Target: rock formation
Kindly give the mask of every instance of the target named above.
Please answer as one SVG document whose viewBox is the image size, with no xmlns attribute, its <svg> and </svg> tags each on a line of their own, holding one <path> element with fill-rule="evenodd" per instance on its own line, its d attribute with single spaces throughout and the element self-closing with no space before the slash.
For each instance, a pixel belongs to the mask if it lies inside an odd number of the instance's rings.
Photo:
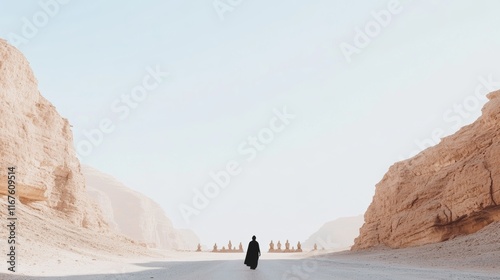
<svg viewBox="0 0 500 280">
<path fill-rule="evenodd" d="M 195 250 L 199 240 L 197 236 L 190 230 L 179 230 L 174 228 L 171 222 L 159 205 L 149 198 L 127 187 L 112 177 L 88 166 L 83 165 L 82 169 L 90 196 L 95 200 L 102 210 L 106 221 L 113 229 L 126 236 L 153 248 L 181 250 Z"/>
<path fill-rule="evenodd" d="M 320 228 L 317 232 L 313 234 L 303 243 L 303 247 L 309 248 L 313 248 L 314 244 L 318 244 L 319 248 L 324 248 L 327 250 L 333 250 L 337 251 L 349 249 L 354 244 L 354 240 L 359 234 L 360 227 L 363 225 L 364 220 L 362 215 L 358 216 L 352 217 L 343 217 L 327 223 Z"/>
<path fill-rule="evenodd" d="M 7 171 L 9 166 L 16 166 L 16 191 L 15 216 L 19 225 L 16 229 L 16 254 L 20 255 L 26 265 L 19 266 L 19 272 L 23 273 L 27 269 L 45 272 L 47 264 L 55 264 L 64 270 L 76 264 L 95 261 L 99 259 L 113 259 L 119 257 L 150 257 L 159 255 L 141 244 L 109 228 L 119 228 L 121 220 L 107 218 L 110 223 L 106 223 L 100 208 L 88 195 L 84 177 L 74 149 L 71 129 L 68 121 L 59 115 L 53 105 L 41 96 L 37 88 L 37 82 L 27 60 L 19 51 L 0 38 L 0 208 L 7 210 Z M 158 215 L 149 218 L 143 214 L 158 211 L 153 203 L 141 200 L 142 205 L 149 210 L 141 213 L 141 223 L 147 228 L 159 223 L 162 229 L 172 225 L 168 220 L 158 221 Z M 196 244 L 197 239 L 192 232 L 165 231 L 176 247 L 182 248 L 188 244 Z M 129 215 L 130 220 L 137 221 L 132 212 L 116 213 L 109 203 L 100 203 L 107 216 Z M 9 227 L 1 226 L 0 236 L 8 236 Z M 6 212 L 1 210 L 0 217 L 5 218 Z M 113 201 L 114 197 L 107 200 Z"/>
<path fill-rule="evenodd" d="M 460 235 L 473 233 L 493 222 L 500 220 L 500 132 L 500 90 L 487 95 L 490 101 L 484 106 L 481 117 L 472 124 L 464 127 L 455 134 L 442 139 L 441 143 L 422 152 L 413 158 L 394 164 L 376 187 L 376 192 L 372 202 L 365 215 L 365 222 L 355 243 L 354 249 L 362 249 L 381 245 L 396 248 L 413 246 L 444 241 Z"/>
<path fill-rule="evenodd" d="M 68 121 L 60 116 L 53 105 L 40 95 L 34 75 L 26 58 L 16 49 L 0 38 L 0 168 L 5 169 L 0 171 L 0 195 L 6 195 L 7 191 L 6 168 L 10 166 L 17 166 L 17 192 L 20 202 L 27 204 L 34 204 L 44 207 L 44 211 L 52 211 L 56 215 L 63 215 L 67 220 L 76 225 L 93 228 L 107 228 L 95 207 L 87 198 L 83 177 L 80 171 L 80 165 L 73 147 L 72 133 Z"/>
</svg>

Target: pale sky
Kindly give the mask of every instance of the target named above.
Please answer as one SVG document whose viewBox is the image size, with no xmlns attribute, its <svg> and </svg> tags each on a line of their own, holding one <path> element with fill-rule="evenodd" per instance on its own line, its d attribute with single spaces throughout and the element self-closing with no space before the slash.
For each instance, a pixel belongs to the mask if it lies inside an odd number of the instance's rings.
<svg viewBox="0 0 500 280">
<path fill-rule="evenodd" d="M 39 82 L 40 91 L 72 125 L 81 161 L 113 176 L 126 185 L 152 198 L 161 205 L 176 227 L 193 229 L 204 244 L 248 242 L 254 233 L 260 241 L 291 239 L 291 243 L 306 239 L 326 222 L 342 217 L 363 214 L 370 203 L 377 183 L 393 163 L 414 154 L 422 144 L 449 134 L 478 117 L 487 92 L 500 87 L 500 30 L 500 1 L 343 1 L 323 0 L 301 1 L 228 0 L 160 1 L 14 1 L 0 0 L 0 36 L 18 47 L 29 60 Z M 208 205 L 186 221 L 179 208 L 193 207 L 194 189 L 202 191 L 212 180 L 210 173 L 224 170 L 229 162 L 238 162 L 241 173 L 231 176 L 229 185 L 210 198 Z M 91 144 L 87 136 L 95 132 L 104 121 L 102 141 Z M 295 117 L 284 122 L 274 121 L 276 112 L 284 110 Z M 248 137 L 256 137 L 267 144 L 252 144 Z"/>
</svg>

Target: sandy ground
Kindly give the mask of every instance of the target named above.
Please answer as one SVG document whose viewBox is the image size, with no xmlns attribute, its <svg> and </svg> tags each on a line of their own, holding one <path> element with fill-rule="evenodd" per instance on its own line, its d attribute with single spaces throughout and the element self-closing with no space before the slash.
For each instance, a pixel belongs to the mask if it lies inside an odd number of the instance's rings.
<svg viewBox="0 0 500 280">
<path fill-rule="evenodd" d="M 30 256 L 20 256 L 20 271 L 15 274 L 0 274 L 0 279 L 127 279 L 232 279 L 271 279 L 284 280 L 313 279 L 317 280 L 328 279 L 459 279 L 500 279 L 500 224 L 495 224 L 474 235 L 457 238 L 451 241 L 414 248 L 394 250 L 386 248 L 380 248 L 357 252 L 346 251 L 327 254 L 322 253 L 282 254 L 263 254 L 256 271 L 252 271 L 243 265 L 244 254 L 233 254 L 182 252 L 152 251 L 150 256 L 138 255 L 125 255 L 119 256 L 100 252 L 89 253 L 46 250 L 47 259 L 40 262 L 40 251 L 35 259 Z"/>
<path fill-rule="evenodd" d="M 85 267 L 89 270 L 88 264 L 72 267 L 80 273 L 63 273 L 66 268 L 60 267 L 58 271 L 53 271 L 60 276 L 26 276 L 0 275 L 0 279 L 76 279 L 80 280 L 95 279 L 172 279 L 185 280 L 189 279 L 246 280 L 274 279 L 281 280 L 313 279 L 317 280 L 330 279 L 400 279 L 404 280 L 409 279 L 500 279 L 500 270 L 480 271 L 476 269 L 437 267 L 424 266 L 419 264 L 408 264 L 388 262 L 357 254 L 343 253 L 325 256 L 315 256 L 303 259 L 297 259 L 295 255 L 289 259 L 278 259 L 274 256 L 264 255 L 260 261 L 257 270 L 253 271 L 243 265 L 242 256 L 234 255 L 216 256 L 212 255 L 191 253 L 192 254 L 179 254 L 179 259 L 188 258 L 192 261 L 164 260 L 144 260 L 135 263 L 131 260 L 125 263 L 96 261 L 92 268 L 93 273 L 85 273 Z M 204 259 L 214 258 L 216 260 L 196 260 L 199 258 Z M 380 251 L 378 255 L 384 255 Z M 227 260 L 219 260 L 224 257 Z"/>
<path fill-rule="evenodd" d="M 180 279 L 244 279 L 272 279 L 282 280 L 313 279 L 317 280 L 330 279 L 500 279 L 500 223 L 493 224 L 475 234 L 461 237 L 446 242 L 418 247 L 395 250 L 380 248 L 357 252 L 348 251 L 326 254 L 303 253 L 299 254 L 263 254 L 257 270 L 252 271 L 243 265 L 244 254 L 231 254 L 159 251 L 146 248 L 128 239 L 109 232 L 98 232 L 73 227 L 54 215 L 49 218 L 40 211 L 25 208 L 21 206 L 18 210 L 20 220 L 17 253 L 17 270 L 16 274 L 8 273 L 5 261 L 0 272 L 0 279 Z M 1 229 L 0 234 L 6 236 L 5 229 Z"/>
<path fill-rule="evenodd" d="M 90 258 L 79 254 L 65 255 L 60 263 L 49 262 L 42 266 L 34 264 L 26 268 L 29 273 L 13 275 L 0 274 L 0 279 L 76 279 L 80 280 L 95 279 L 215 279 L 219 280 L 230 279 L 244 280 L 249 279 L 258 280 L 262 279 L 295 280 L 313 279 L 317 280 L 330 279 L 396 279 L 400 280 L 415 279 L 500 279 L 500 224 L 494 224 L 476 234 L 457 238 L 447 242 L 414 248 L 398 249 L 379 248 L 356 252 L 346 251 L 326 254 L 322 252 L 313 252 L 298 254 L 263 254 L 256 271 L 252 271 L 243 265 L 244 254 L 235 254 L 153 251 L 152 256 L 133 256 Z"/>
<path fill-rule="evenodd" d="M 369 250 L 357 252 L 342 252 L 330 256 L 339 259 L 345 258 L 349 259 L 353 256 L 367 261 L 380 262 L 392 265 L 410 265 L 434 268 L 465 269 L 476 271 L 496 272 L 500 280 L 500 222 L 492 224 L 478 232 L 471 235 L 458 237 L 452 240 L 440 243 L 411 248 L 399 249 L 395 250 L 386 248 L 377 248 Z"/>
</svg>

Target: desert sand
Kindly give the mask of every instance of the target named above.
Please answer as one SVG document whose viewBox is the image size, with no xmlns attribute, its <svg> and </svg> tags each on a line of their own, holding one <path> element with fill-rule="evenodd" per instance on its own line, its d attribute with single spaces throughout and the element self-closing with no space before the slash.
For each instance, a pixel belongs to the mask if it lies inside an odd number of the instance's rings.
<svg viewBox="0 0 500 280">
<path fill-rule="evenodd" d="M 403 280 L 418 279 L 498 279 L 493 272 L 477 272 L 459 269 L 444 269 L 397 265 L 389 265 L 382 263 L 376 263 L 353 259 L 349 260 L 321 259 L 314 260 L 311 264 L 303 260 L 265 260 L 261 261 L 257 270 L 253 271 L 244 266 L 240 260 L 211 261 L 195 262 L 153 262 L 138 264 L 145 270 L 141 271 L 108 275 L 101 274 L 60 277 L 16 277 L 10 279 L 165 279 L 188 280 L 196 279 L 219 280 L 233 279 L 243 280 L 252 279 L 256 280 L 265 279 L 314 279 L 318 280 L 335 279 L 399 279 Z M 312 268 L 304 267 L 305 264 Z"/>
<path fill-rule="evenodd" d="M 474 234 L 458 237 L 449 241 L 417 247 L 400 249 L 392 249 L 380 247 L 362 251 L 347 251 L 325 254 L 310 252 L 299 254 L 263 254 L 256 271 L 252 271 L 243 265 L 244 254 L 222 254 L 149 250 L 141 252 L 130 252 L 126 246 L 122 248 L 106 248 L 106 240 L 101 240 L 99 246 L 103 246 L 100 251 L 94 251 L 86 245 L 89 240 L 81 240 L 79 244 L 64 244 L 64 241 L 52 244 L 37 244 L 30 241 L 29 255 L 27 251 L 21 251 L 20 272 L 15 275 L 0 274 L 0 279 L 222 279 L 397 279 L 500 279 L 500 223 L 494 223 Z"/>
<path fill-rule="evenodd" d="M 450 258 L 435 252 L 431 255 L 434 262 L 426 261 L 419 257 L 415 257 L 415 251 L 404 249 L 403 251 L 383 250 L 374 250 L 361 253 L 345 252 L 335 254 L 319 256 L 309 256 L 309 258 L 290 257 L 289 259 L 274 259 L 265 254 L 260 261 L 257 270 L 253 271 L 243 265 L 243 256 L 211 254 L 176 253 L 162 259 L 147 258 L 112 260 L 90 260 L 75 255 L 78 259 L 71 264 L 52 264 L 39 271 L 31 273 L 21 273 L 1 279 L 181 279 L 215 279 L 219 280 L 230 279 L 379 279 L 497 279 L 500 272 L 498 266 L 480 269 L 460 266 L 458 261 L 449 262 Z"/>
</svg>

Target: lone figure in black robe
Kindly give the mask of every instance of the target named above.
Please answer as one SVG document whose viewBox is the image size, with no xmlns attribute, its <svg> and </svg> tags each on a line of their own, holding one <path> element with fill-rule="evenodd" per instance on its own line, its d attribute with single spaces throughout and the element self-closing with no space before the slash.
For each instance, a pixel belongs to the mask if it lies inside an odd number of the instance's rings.
<svg viewBox="0 0 500 280">
<path fill-rule="evenodd" d="M 250 267 L 250 269 L 251 269 L 255 270 L 258 264 L 258 260 L 261 254 L 260 251 L 259 243 L 256 241 L 256 237 L 254 235 L 251 242 L 249 243 L 247 252 L 244 264 Z"/>
</svg>

